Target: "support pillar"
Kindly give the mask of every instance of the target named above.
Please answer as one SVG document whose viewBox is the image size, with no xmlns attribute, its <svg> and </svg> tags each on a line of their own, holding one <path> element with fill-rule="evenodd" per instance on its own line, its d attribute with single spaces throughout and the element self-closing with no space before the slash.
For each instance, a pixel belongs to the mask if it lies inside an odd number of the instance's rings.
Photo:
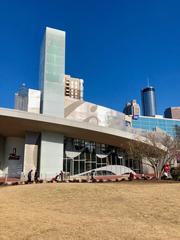
<svg viewBox="0 0 180 240">
<path fill-rule="evenodd" d="M 41 135 L 41 145 L 40 164 L 40 178 L 48 180 L 56 176 L 62 169 L 63 171 L 63 150 L 64 140 L 63 135 L 62 135 L 58 133 L 46 132 L 42 132 Z"/>
<path fill-rule="evenodd" d="M 24 157 L 23 172 L 26 176 L 31 169 L 36 170 L 37 168 L 38 155 L 39 141 L 38 142 L 40 133 L 27 132 L 26 134 L 25 141 Z"/>
</svg>

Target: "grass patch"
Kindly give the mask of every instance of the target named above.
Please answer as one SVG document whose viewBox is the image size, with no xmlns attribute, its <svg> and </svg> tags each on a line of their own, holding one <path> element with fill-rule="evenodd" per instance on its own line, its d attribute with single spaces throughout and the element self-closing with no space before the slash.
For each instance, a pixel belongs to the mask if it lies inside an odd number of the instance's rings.
<svg viewBox="0 0 180 240">
<path fill-rule="evenodd" d="M 161 240 L 171 239 L 175 240 L 180 238 L 180 183 L 165 184 L 136 182 L 124 182 L 122 183 L 110 183 L 94 184 L 90 183 L 56 184 L 36 184 L 8 187 L 0 189 L 0 212 L 1 210 L 0 219 L 1 224 L 0 231 L 0 240 L 7 240 L 11 239 L 16 240 L 44 240 L 48 239 L 55 240 L 71 239 L 74 240 L 79 239 L 104 240 L 115 239 L 119 240 L 130 239 L 144 240 L 155 239 Z"/>
</svg>

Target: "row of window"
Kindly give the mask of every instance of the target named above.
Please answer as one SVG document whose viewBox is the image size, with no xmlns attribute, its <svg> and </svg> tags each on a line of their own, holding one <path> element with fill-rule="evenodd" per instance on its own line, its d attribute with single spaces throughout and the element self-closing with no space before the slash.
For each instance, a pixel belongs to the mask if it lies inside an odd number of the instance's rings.
<svg viewBox="0 0 180 240">
<path fill-rule="evenodd" d="M 72 175 L 91 170 L 96 168 L 105 166 L 110 165 L 123 165 L 131 168 L 137 172 L 141 172 L 141 163 L 139 160 L 131 159 L 128 155 L 128 154 L 125 150 L 115 147 L 109 145 L 97 143 L 80 139 L 66 138 L 65 137 L 64 151 L 65 149 L 64 158 L 64 171 L 68 172 Z M 72 157 L 68 157 L 68 152 L 79 152 L 78 156 Z"/>
<path fill-rule="evenodd" d="M 160 128 L 164 131 L 168 133 L 173 136 L 179 136 L 180 134 L 180 121 L 174 120 L 154 119 L 150 118 L 140 118 L 137 120 L 133 120 L 132 125 L 134 128 L 138 128 L 145 129 L 150 131 L 154 131 L 156 128 Z"/>
</svg>

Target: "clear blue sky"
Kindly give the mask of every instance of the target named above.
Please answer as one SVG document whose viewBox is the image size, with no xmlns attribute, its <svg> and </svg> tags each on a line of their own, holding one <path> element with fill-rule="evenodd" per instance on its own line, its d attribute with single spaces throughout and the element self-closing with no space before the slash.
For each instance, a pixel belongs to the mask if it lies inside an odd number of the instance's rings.
<svg viewBox="0 0 180 240">
<path fill-rule="evenodd" d="M 66 73 L 75 77 L 79 77 L 85 79 L 85 99 L 89 101 L 115 109 L 121 110 L 126 102 L 134 98 L 141 103 L 140 94 L 140 90 L 147 85 L 147 77 L 150 77 L 150 84 L 156 87 L 158 113 L 162 114 L 165 108 L 169 106 L 180 106 L 180 0 L 0 0 L 0 107 L 13 107 L 14 101 L 14 95 L 23 81 L 29 88 L 38 88 L 39 52 L 42 37 L 46 26 L 52 27 L 66 31 Z"/>
</svg>

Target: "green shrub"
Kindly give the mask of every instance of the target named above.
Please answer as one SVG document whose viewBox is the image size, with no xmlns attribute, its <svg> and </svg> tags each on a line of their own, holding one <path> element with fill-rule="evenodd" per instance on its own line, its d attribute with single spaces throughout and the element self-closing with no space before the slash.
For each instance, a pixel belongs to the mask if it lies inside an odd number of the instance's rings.
<svg viewBox="0 0 180 240">
<path fill-rule="evenodd" d="M 170 172 L 173 179 L 177 181 L 180 181 L 180 166 L 179 166 L 175 168 L 171 168 L 171 171 Z"/>
</svg>

